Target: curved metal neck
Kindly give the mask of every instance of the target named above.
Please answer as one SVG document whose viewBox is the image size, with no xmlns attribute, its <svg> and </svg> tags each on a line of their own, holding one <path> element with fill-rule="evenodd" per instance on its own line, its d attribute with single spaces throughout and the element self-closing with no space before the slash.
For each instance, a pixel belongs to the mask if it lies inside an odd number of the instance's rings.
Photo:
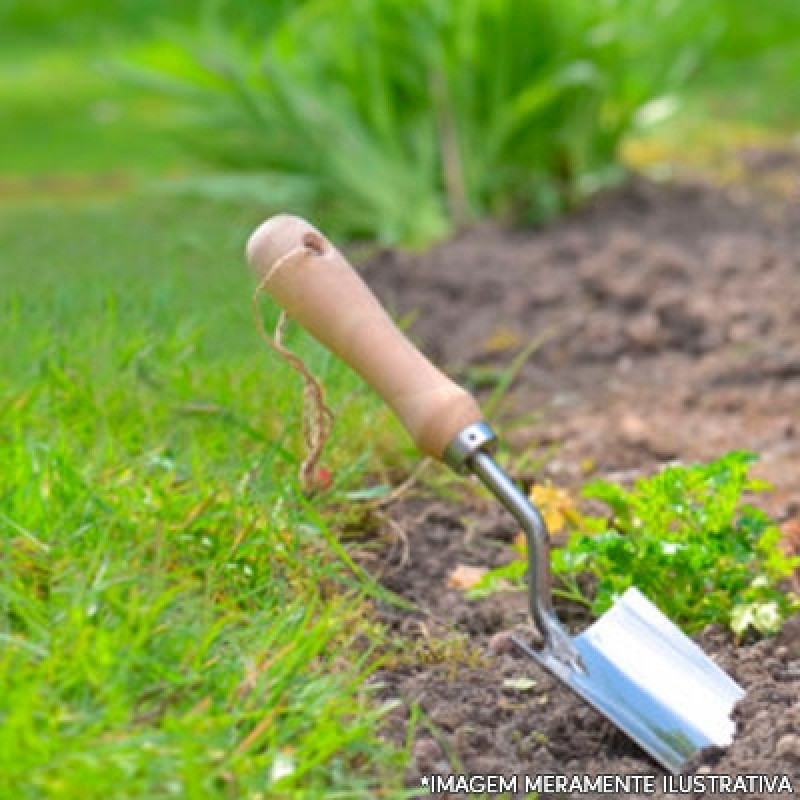
<svg viewBox="0 0 800 800">
<path fill-rule="evenodd" d="M 468 466 L 514 517 L 526 535 L 528 559 L 528 588 L 530 613 L 544 640 L 544 647 L 552 652 L 560 660 L 577 668 L 582 668 L 581 659 L 570 638 L 560 622 L 552 605 L 550 563 L 550 541 L 545 522 L 540 512 L 517 487 L 487 452 L 478 452 L 468 462 Z"/>
<path fill-rule="evenodd" d="M 526 536 L 528 557 L 528 585 L 530 613 L 544 640 L 544 646 L 563 662 L 575 667 L 581 667 L 581 659 L 570 638 L 558 618 L 552 606 L 550 564 L 550 539 L 543 517 L 537 509 L 499 466 L 487 451 L 494 441 L 494 433 L 483 423 L 465 428 L 455 439 L 445 455 L 445 460 L 456 469 L 466 469 L 474 473 L 519 523 Z"/>
<path fill-rule="evenodd" d="M 530 611 L 534 619 L 540 627 L 544 627 L 542 617 L 546 614 L 553 614 L 550 590 L 551 584 L 549 565 L 549 537 L 541 514 L 527 499 L 507 475 L 488 454 L 478 453 L 470 461 L 469 465 L 474 473 L 514 517 L 524 531 L 527 541 L 529 568 Z"/>
</svg>

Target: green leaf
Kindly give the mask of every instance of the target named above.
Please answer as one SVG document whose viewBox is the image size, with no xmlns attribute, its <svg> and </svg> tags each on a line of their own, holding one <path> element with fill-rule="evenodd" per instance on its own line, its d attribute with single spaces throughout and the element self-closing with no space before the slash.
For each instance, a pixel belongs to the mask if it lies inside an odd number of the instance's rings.
<svg viewBox="0 0 800 800">
<path fill-rule="evenodd" d="M 506 584 L 519 587 L 527 572 L 527 561 L 519 560 L 487 572 L 474 587 L 467 591 L 467 597 L 471 599 L 479 599 L 490 595 L 498 591 Z"/>
<path fill-rule="evenodd" d="M 346 499 L 354 501 L 366 501 L 378 499 L 387 496 L 390 492 L 392 488 L 384 484 L 379 484 L 374 486 L 362 489 L 350 491 L 345 494 Z"/>
</svg>

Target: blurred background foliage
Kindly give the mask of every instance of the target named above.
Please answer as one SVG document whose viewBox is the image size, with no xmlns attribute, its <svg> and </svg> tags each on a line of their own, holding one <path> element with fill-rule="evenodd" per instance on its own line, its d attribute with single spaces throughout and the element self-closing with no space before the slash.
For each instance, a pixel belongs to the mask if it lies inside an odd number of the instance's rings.
<svg viewBox="0 0 800 800">
<path fill-rule="evenodd" d="M 367 647 L 385 644 L 385 634 L 362 605 L 346 610 L 333 597 L 363 590 L 335 533 L 360 528 L 365 485 L 388 491 L 391 467 L 412 462 L 395 422 L 347 369 L 295 328 L 289 340 L 324 384 L 337 415 L 337 439 L 325 462 L 354 517 L 332 518 L 328 499 L 302 503 L 297 477 L 302 427 L 299 383 L 257 343 L 241 246 L 261 218 L 282 208 L 306 215 L 334 235 L 421 246 L 479 218 L 525 223 L 545 220 L 626 175 L 634 150 L 649 169 L 671 146 L 682 160 L 718 130 L 741 145 L 742 131 L 792 137 L 798 120 L 798 0 L 653 0 L 218 0 L 0 0 L 0 329 L 0 686 L 0 798 L 277 797 L 302 788 L 307 796 L 373 797 L 402 779 L 403 767 L 378 735 L 373 705 L 363 691 Z M 269 328 L 277 309 L 264 303 Z"/>
<path fill-rule="evenodd" d="M 0 7 L 0 99 L 9 116 L 0 133 L 0 175 L 114 173 L 120 186 L 156 178 L 163 190 L 246 201 L 268 212 L 281 207 L 311 216 L 338 236 L 371 238 L 387 244 L 421 245 L 444 236 L 462 224 L 488 216 L 515 222 L 538 222 L 577 205 L 592 191 L 624 177 L 621 146 L 671 117 L 673 127 L 691 119 L 704 128 L 747 123 L 791 130 L 798 113 L 800 6 L 792 0 L 763 0 L 756 9 L 744 0 L 599 0 L 590 4 L 580 0 L 326 0 L 220 0 L 190 4 L 135 0 L 12 0 Z"/>
</svg>

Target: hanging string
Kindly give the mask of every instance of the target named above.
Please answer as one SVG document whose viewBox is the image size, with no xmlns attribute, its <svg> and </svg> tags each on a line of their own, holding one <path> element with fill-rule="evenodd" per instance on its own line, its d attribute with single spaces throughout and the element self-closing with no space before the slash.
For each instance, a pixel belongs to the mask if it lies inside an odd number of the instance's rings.
<svg viewBox="0 0 800 800">
<path fill-rule="evenodd" d="M 283 340 L 288 317 L 285 311 L 281 311 L 275 330 L 271 337 L 265 328 L 259 305 L 259 298 L 273 276 L 293 258 L 308 256 L 311 251 L 308 247 L 300 245 L 294 248 L 277 260 L 255 289 L 252 300 L 252 305 L 257 331 L 266 344 L 296 371 L 300 374 L 303 381 L 303 400 L 302 429 L 306 455 L 301 465 L 299 478 L 304 491 L 308 494 L 313 493 L 318 487 L 318 469 L 323 450 L 330 434 L 334 419 L 333 413 L 325 402 L 323 387 L 310 371 L 304 361 L 295 353 L 286 347 Z"/>
</svg>

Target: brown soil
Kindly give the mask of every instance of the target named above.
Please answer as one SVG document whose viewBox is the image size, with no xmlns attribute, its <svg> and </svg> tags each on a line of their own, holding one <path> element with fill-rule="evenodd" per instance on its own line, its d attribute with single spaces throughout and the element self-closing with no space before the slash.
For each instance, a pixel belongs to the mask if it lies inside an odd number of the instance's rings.
<svg viewBox="0 0 800 800">
<path fill-rule="evenodd" d="M 423 349 L 462 380 L 478 382 L 495 368 L 502 370 L 529 341 L 543 340 L 519 374 L 498 425 L 514 452 L 537 451 L 544 462 L 537 473 L 515 477 L 578 487 L 589 474 L 627 481 L 672 460 L 701 461 L 734 449 L 751 449 L 760 455 L 759 473 L 776 487 L 761 503 L 800 541 L 800 374 L 800 191 L 776 196 L 758 181 L 776 162 L 750 156 L 751 188 L 721 189 L 703 185 L 658 185 L 642 181 L 602 196 L 584 211 L 543 231 L 512 232 L 491 228 L 474 229 L 422 255 L 381 253 L 365 266 L 364 277 L 394 314 L 414 316 L 410 331 Z M 408 534 L 408 557 L 400 559 L 401 548 L 388 554 L 384 583 L 419 606 L 418 614 L 381 610 L 407 653 L 379 675 L 383 696 L 401 701 L 387 721 L 387 736 L 403 742 L 412 706 L 422 711 L 407 777 L 411 787 L 429 773 L 518 774 L 663 774 L 638 748 L 531 661 L 507 650 L 502 632 L 528 623 L 522 593 L 501 594 L 484 601 L 467 601 L 461 592 L 447 587 L 447 576 L 456 564 L 492 566 L 509 561 L 514 527 L 499 509 L 476 498 L 453 504 L 416 496 L 391 509 L 393 537 L 400 528 Z M 800 792 L 800 618 L 795 618 L 780 636 L 738 647 L 724 631 L 704 631 L 700 643 L 749 692 L 737 711 L 739 730 L 732 748 L 701 763 L 698 774 L 787 774 Z M 504 681 L 522 676 L 536 682 L 529 690 L 510 689 Z M 757 790 L 718 796 L 759 797 Z M 663 792 L 658 782 L 655 797 L 688 796 Z M 520 415 L 533 410 L 538 414 L 521 424 Z"/>
</svg>

